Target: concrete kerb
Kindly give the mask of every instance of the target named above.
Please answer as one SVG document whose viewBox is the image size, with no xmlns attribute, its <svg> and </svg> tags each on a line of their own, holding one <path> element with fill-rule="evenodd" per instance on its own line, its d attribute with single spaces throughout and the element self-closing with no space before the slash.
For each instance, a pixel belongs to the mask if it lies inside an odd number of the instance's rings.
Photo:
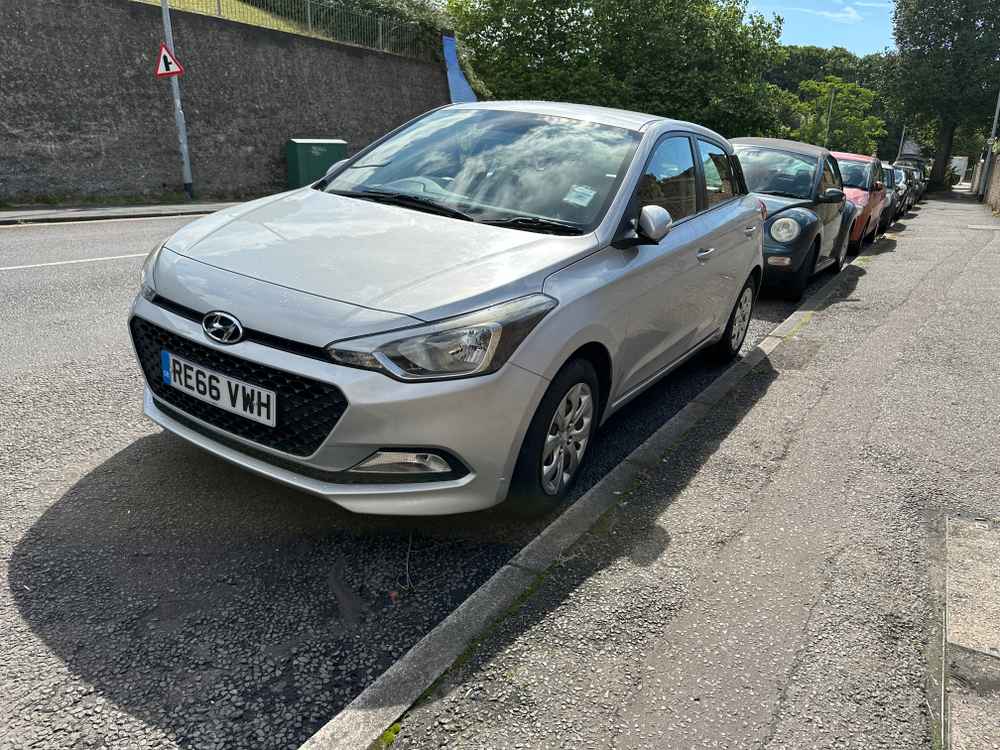
<svg viewBox="0 0 1000 750">
<path fill-rule="evenodd" d="M 103 209 L 87 208 L 83 209 L 49 210 L 34 209 L 23 211 L 0 211 L 0 226 L 21 226 L 42 224 L 88 222 L 101 221 L 182 217 L 204 215 L 238 204 L 232 203 L 213 203 L 211 204 L 193 204 L 181 206 L 150 206 L 122 207 Z"/>
<path fill-rule="evenodd" d="M 401 718 L 420 698 L 513 605 L 528 595 L 540 577 L 621 500 L 642 474 L 663 460 L 662 456 L 785 340 L 794 337 L 824 306 L 843 276 L 837 275 L 820 288 L 744 357 L 738 360 L 551 523 L 500 570 L 357 697 L 301 746 L 300 750 L 363 750 L 372 746 L 391 725 Z"/>
</svg>

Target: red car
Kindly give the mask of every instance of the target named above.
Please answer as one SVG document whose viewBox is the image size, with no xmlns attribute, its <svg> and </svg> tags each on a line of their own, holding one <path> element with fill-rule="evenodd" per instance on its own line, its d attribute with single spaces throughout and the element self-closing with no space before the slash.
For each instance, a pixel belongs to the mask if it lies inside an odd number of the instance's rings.
<svg viewBox="0 0 1000 750">
<path fill-rule="evenodd" d="M 863 241 L 874 241 L 885 203 L 886 196 L 881 163 L 876 157 L 840 152 L 832 152 L 833 157 L 837 159 L 843 180 L 844 189 L 848 199 L 858 207 L 858 212 L 850 232 L 850 243 L 853 249 L 859 249 Z"/>
</svg>

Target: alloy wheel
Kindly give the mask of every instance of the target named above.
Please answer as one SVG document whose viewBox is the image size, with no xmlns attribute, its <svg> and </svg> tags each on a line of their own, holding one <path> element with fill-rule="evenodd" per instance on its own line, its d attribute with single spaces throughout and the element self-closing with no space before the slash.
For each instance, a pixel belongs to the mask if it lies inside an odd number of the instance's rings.
<svg viewBox="0 0 1000 750">
<path fill-rule="evenodd" d="M 736 352 L 740 349 L 747 332 L 752 315 L 753 301 L 753 290 L 751 286 L 745 287 L 735 308 L 731 332 L 730 344 L 733 351 Z"/>
<path fill-rule="evenodd" d="M 541 486 L 548 495 L 557 495 L 570 483 L 581 463 L 591 436 L 593 426 L 594 404 L 593 394 L 589 385 L 581 382 L 574 385 L 565 393 L 553 415 L 543 444 L 541 466 Z"/>
</svg>

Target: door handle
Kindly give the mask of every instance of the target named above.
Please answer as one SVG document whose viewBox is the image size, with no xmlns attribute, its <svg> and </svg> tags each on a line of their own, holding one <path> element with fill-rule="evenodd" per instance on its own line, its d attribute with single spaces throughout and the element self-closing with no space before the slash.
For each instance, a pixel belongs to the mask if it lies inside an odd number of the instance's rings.
<svg viewBox="0 0 1000 750">
<path fill-rule="evenodd" d="M 747 226 L 744 230 L 744 234 L 749 237 L 753 235 L 756 231 L 756 227 L 757 226 L 753 225 L 751 226 Z"/>
<path fill-rule="evenodd" d="M 702 248 L 697 251 L 697 256 L 700 261 L 704 261 L 715 252 L 716 249 L 714 248 Z"/>
</svg>

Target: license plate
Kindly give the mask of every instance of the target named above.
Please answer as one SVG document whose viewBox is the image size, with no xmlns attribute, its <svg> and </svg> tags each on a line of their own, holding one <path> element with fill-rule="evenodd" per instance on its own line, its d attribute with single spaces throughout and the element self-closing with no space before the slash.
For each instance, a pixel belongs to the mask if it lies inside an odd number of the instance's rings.
<svg viewBox="0 0 1000 750">
<path fill-rule="evenodd" d="M 165 384 L 208 403 L 256 422 L 274 427 L 276 423 L 276 393 L 201 367 L 164 350 L 161 354 L 162 379 Z"/>
</svg>

